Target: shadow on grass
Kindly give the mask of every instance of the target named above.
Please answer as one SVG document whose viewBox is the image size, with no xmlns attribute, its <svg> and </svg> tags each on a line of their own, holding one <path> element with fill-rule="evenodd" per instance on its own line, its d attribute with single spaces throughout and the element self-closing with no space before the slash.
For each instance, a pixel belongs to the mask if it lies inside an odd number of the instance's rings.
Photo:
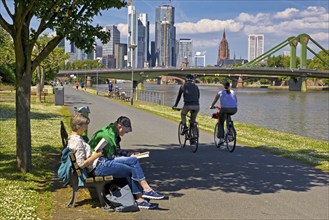
<svg viewBox="0 0 329 220">
<path fill-rule="evenodd" d="M 258 149 L 273 153 L 273 154 L 284 157 L 293 159 L 312 166 L 315 167 L 319 166 L 323 166 L 325 165 L 319 162 L 323 161 L 329 161 L 329 156 L 325 155 L 324 153 L 322 154 L 318 151 L 313 150 L 309 149 L 303 149 L 293 152 L 287 151 L 281 148 L 264 146 L 259 146 L 255 148 Z M 327 170 L 329 169 L 327 166 Z"/>
<path fill-rule="evenodd" d="M 11 119 L 15 119 L 16 117 L 16 110 L 15 106 L 12 105 L 0 104 L 0 117 L 2 120 Z M 33 119 L 40 119 L 45 120 L 58 118 L 63 116 L 59 114 L 47 113 L 41 113 L 35 112 L 32 110 L 31 109 L 30 118 Z"/>
</svg>

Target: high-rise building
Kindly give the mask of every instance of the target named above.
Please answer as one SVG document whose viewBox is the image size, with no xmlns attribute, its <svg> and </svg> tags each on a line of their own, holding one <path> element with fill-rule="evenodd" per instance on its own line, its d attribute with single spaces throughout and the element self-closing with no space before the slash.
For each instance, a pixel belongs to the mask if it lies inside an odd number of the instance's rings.
<svg viewBox="0 0 329 220">
<path fill-rule="evenodd" d="M 137 49 L 136 49 L 138 41 L 137 36 L 138 38 L 138 24 L 135 6 L 133 6 L 131 1 L 129 1 L 128 8 L 128 29 L 127 48 L 128 52 L 127 54 L 128 56 L 127 57 L 128 67 L 131 67 L 133 65 L 134 68 L 138 67 L 137 66 L 136 58 L 137 56 Z"/>
<path fill-rule="evenodd" d="M 193 66 L 193 47 L 192 40 L 190 39 L 182 38 L 176 41 L 176 55 L 177 59 L 176 64 L 177 67 L 181 67 L 185 68 L 188 67 Z"/>
<path fill-rule="evenodd" d="M 220 42 L 218 52 L 217 63 L 218 67 L 224 60 L 226 60 L 230 59 L 230 53 L 228 41 L 227 42 L 226 35 L 226 34 L 224 29 L 222 40 Z"/>
<path fill-rule="evenodd" d="M 114 48 L 115 44 L 119 44 L 120 42 L 120 32 L 117 27 L 118 26 L 112 25 L 108 25 L 104 27 L 103 30 L 107 32 L 111 35 L 109 43 L 103 44 L 103 54 L 101 55 L 105 56 L 110 55 L 114 55 Z"/>
<path fill-rule="evenodd" d="M 175 8 L 170 5 L 162 5 L 156 8 L 155 19 L 155 48 L 156 62 L 158 66 L 169 67 L 176 66 L 176 29 L 174 25 L 175 23 Z"/>
<path fill-rule="evenodd" d="M 141 13 L 138 18 L 138 34 L 137 53 L 137 68 L 140 68 L 149 67 L 149 61 L 148 56 L 149 58 L 149 23 L 147 14 L 143 13 Z"/>
<path fill-rule="evenodd" d="M 68 61 L 71 62 L 75 60 L 83 60 L 88 59 L 88 55 L 82 50 L 76 47 L 74 43 L 69 40 L 65 38 L 59 43 L 58 47 L 63 47 L 65 53 L 69 53 L 70 56 Z"/>
<path fill-rule="evenodd" d="M 127 68 L 127 64 L 125 59 L 124 58 L 127 54 L 127 44 L 122 44 L 120 43 L 115 45 L 115 64 L 116 68 L 121 69 Z"/>
<path fill-rule="evenodd" d="M 249 62 L 254 59 L 263 54 L 264 52 L 264 35 L 262 34 L 250 34 L 252 35 L 248 35 L 248 60 Z"/>
</svg>

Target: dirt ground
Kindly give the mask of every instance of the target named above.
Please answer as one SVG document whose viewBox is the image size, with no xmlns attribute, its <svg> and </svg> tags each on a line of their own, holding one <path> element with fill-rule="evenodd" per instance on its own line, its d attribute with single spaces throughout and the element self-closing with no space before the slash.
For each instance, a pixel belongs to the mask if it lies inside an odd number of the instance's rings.
<svg viewBox="0 0 329 220">
<path fill-rule="evenodd" d="M 66 208 L 66 204 L 69 202 L 72 195 L 72 191 L 71 187 L 67 186 L 63 186 L 63 182 L 60 181 L 57 177 L 57 169 L 59 165 L 60 158 L 58 154 L 58 158 L 54 160 L 58 162 L 58 164 L 54 163 L 54 174 L 53 183 L 52 200 L 53 202 L 50 219 L 59 220 L 69 219 L 70 220 L 78 220 L 101 219 L 137 219 L 138 212 L 134 213 L 127 213 L 105 212 L 104 209 L 99 207 L 99 203 L 97 198 L 92 198 L 90 193 L 89 193 L 88 189 L 84 188 L 79 189 L 77 196 L 76 203 L 74 208 Z"/>
</svg>

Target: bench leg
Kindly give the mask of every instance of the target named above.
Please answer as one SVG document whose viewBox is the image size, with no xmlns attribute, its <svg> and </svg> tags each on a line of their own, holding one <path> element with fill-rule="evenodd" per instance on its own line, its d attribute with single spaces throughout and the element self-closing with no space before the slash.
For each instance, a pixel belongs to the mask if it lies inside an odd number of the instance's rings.
<svg viewBox="0 0 329 220">
<path fill-rule="evenodd" d="M 104 198 L 104 186 L 106 185 L 102 184 L 99 184 L 95 186 L 95 187 L 97 194 L 100 204 L 101 207 L 105 207 L 106 205 Z"/>
<path fill-rule="evenodd" d="M 79 188 L 77 187 L 72 187 L 72 196 L 69 202 L 66 206 L 66 208 L 74 208 L 75 206 L 76 199 L 78 191 Z"/>
</svg>

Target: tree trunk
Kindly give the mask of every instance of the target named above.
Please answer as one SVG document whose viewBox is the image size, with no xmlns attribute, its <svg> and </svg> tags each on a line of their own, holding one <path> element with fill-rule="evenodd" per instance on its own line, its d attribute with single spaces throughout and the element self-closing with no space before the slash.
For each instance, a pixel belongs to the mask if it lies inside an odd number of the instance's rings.
<svg viewBox="0 0 329 220">
<path fill-rule="evenodd" d="M 36 91 L 36 102 L 40 103 L 41 101 L 42 88 L 41 83 L 41 67 L 39 67 L 41 66 L 37 67 L 36 72 L 36 88 L 37 86 Z"/>
<path fill-rule="evenodd" d="M 16 96 L 16 153 L 17 167 L 20 171 L 25 173 L 31 171 L 32 166 L 31 140 L 30 114 L 30 106 L 31 84 L 31 76 L 32 74 L 30 68 L 25 68 L 21 65 L 17 65 L 16 72 L 16 81 L 17 85 Z"/>
</svg>

